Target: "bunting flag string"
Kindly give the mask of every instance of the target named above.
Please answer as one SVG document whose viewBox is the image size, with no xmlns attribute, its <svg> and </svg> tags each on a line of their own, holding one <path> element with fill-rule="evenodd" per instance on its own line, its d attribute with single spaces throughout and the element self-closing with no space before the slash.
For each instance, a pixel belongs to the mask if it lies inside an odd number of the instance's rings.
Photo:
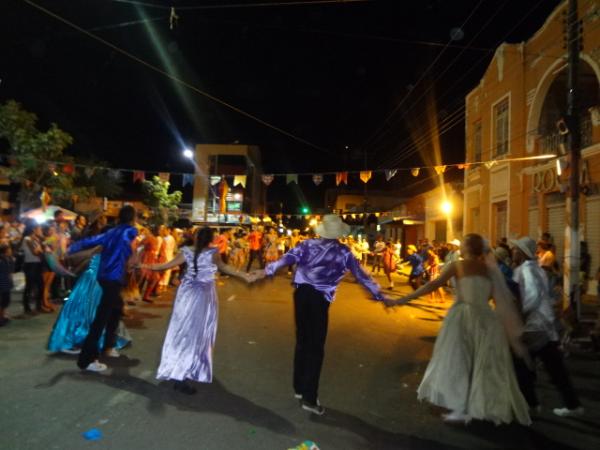
<svg viewBox="0 0 600 450">
<path fill-rule="evenodd" d="M 401 171 L 409 171 L 413 177 L 418 177 L 422 170 L 433 170 L 439 175 L 445 173 L 447 169 L 454 168 L 461 170 L 467 170 L 483 166 L 490 170 L 494 165 L 521 161 L 548 160 L 558 157 L 552 154 L 527 157 L 509 158 L 494 160 L 471 162 L 464 162 L 452 164 L 428 166 L 408 167 L 355 171 L 347 171 L 303 173 L 273 173 L 261 175 L 261 180 L 267 187 L 274 181 L 275 177 L 285 177 L 286 184 L 298 183 L 301 176 L 310 176 L 314 184 L 320 186 L 327 175 L 334 175 L 336 187 L 348 183 L 349 174 L 357 174 L 363 183 L 369 182 L 375 174 L 382 173 L 388 182 Z M 131 173 L 134 182 L 146 180 L 147 171 L 137 169 L 119 168 L 114 168 L 96 165 L 82 164 L 71 161 L 56 161 L 40 159 L 35 159 L 45 164 L 51 173 L 59 172 L 69 175 L 74 175 L 78 168 L 89 178 L 99 171 L 106 175 L 113 181 L 118 181 L 124 173 Z M 196 174 L 181 172 L 153 172 L 158 174 L 159 178 L 164 181 L 169 181 L 173 175 L 182 176 L 182 185 L 192 184 Z M 247 175 L 230 175 L 233 179 L 233 186 L 241 185 L 245 189 L 247 182 Z M 0 154 L 0 157 L 13 166 L 16 162 L 10 155 Z M 213 186 L 221 181 L 222 176 L 210 176 L 210 182 Z"/>
</svg>

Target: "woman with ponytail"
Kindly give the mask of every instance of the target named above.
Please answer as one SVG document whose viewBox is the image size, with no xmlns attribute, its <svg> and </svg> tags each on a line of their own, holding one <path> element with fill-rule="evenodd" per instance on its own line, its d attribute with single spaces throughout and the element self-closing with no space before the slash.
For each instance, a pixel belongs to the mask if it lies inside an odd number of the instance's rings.
<svg viewBox="0 0 600 450">
<path fill-rule="evenodd" d="M 205 226 L 196 232 L 193 246 L 185 247 L 170 261 L 163 264 L 143 264 L 140 268 L 155 271 L 164 271 L 186 263 L 188 268 L 178 288 L 167 332 L 163 346 L 160 364 L 156 374 L 158 379 L 175 381 L 174 389 L 186 394 L 195 394 L 195 389 L 188 383 L 192 381 L 208 383 L 212 382 L 212 352 L 216 336 L 218 316 L 218 300 L 215 285 L 215 275 L 217 271 L 240 278 L 248 283 L 254 281 L 255 276 L 241 272 L 223 263 L 216 248 L 211 247 L 215 231 Z"/>
</svg>

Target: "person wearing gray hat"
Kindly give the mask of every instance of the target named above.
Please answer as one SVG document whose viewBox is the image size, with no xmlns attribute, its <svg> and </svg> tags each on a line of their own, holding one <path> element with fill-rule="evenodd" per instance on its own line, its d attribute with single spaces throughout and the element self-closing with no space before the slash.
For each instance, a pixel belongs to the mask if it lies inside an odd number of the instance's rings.
<svg viewBox="0 0 600 450">
<path fill-rule="evenodd" d="M 513 275 L 513 279 L 518 285 L 522 312 L 525 322 L 525 329 L 523 337 L 532 359 L 539 358 L 543 363 L 550 376 L 553 383 L 562 395 L 566 407 L 553 409 L 554 414 L 562 417 L 579 416 L 583 414 L 584 410 L 573 387 L 559 348 L 559 337 L 555 325 L 555 318 L 547 275 L 538 263 L 536 253 L 537 244 L 530 236 L 510 241 L 513 247 L 513 260 L 516 266 Z M 539 402 L 535 392 L 535 372 L 524 366 L 516 363 L 516 370 L 522 392 L 531 408 L 535 410 L 539 409 Z"/>
</svg>

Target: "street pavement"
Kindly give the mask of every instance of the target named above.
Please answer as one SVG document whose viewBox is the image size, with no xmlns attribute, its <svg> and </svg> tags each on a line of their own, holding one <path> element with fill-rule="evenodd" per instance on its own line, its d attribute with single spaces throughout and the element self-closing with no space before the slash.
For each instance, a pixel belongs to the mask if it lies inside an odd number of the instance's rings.
<svg viewBox="0 0 600 450">
<path fill-rule="evenodd" d="M 327 412 L 320 418 L 300 409 L 293 397 L 291 378 L 294 337 L 291 278 L 284 274 L 251 288 L 232 278 L 219 281 L 220 317 L 214 360 L 214 382 L 198 386 L 198 393 L 192 397 L 173 391 L 171 384 L 154 379 L 174 293 L 170 291 L 154 304 L 133 307 L 126 322 L 134 342 L 119 359 L 106 360 L 111 369 L 102 374 L 82 373 L 76 368 L 74 356 L 48 354 L 44 346 L 56 315 L 46 314 L 28 318 L 16 318 L 0 331 L 0 449 L 144 449 L 289 449 L 310 438 L 322 449 L 393 449 L 500 448 L 523 449 L 600 448 L 600 361 L 593 355 L 573 355 L 567 360 L 587 413 L 577 420 L 554 417 L 550 409 L 561 404 L 556 392 L 543 373 L 538 387 L 544 410 L 529 428 L 514 425 L 497 427 L 488 423 L 475 422 L 466 427 L 444 425 L 439 418 L 443 411 L 416 399 L 416 390 L 430 357 L 435 339 L 450 302 L 430 304 L 427 298 L 387 313 L 381 305 L 368 300 L 364 291 L 349 279 L 342 282 L 335 302 L 330 309 L 330 324 L 319 397 Z M 94 428 L 103 433 L 99 441 L 88 441 L 81 434 Z M 14 316 L 19 314 L 20 303 L 15 293 L 11 310 Z M 407 285 L 397 280 L 396 294 L 409 291 Z"/>
</svg>

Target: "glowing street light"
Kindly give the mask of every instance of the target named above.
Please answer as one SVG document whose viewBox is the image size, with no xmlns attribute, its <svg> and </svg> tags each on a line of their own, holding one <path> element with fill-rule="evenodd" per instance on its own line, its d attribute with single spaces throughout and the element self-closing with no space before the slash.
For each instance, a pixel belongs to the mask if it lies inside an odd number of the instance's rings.
<svg viewBox="0 0 600 450">
<path fill-rule="evenodd" d="M 441 208 L 442 212 L 446 214 L 450 214 L 452 210 L 452 205 L 449 201 L 445 200 L 441 205 Z"/>
<path fill-rule="evenodd" d="M 189 159 L 193 159 L 194 155 L 192 150 L 188 148 L 185 148 L 183 151 L 183 156 Z"/>
</svg>

